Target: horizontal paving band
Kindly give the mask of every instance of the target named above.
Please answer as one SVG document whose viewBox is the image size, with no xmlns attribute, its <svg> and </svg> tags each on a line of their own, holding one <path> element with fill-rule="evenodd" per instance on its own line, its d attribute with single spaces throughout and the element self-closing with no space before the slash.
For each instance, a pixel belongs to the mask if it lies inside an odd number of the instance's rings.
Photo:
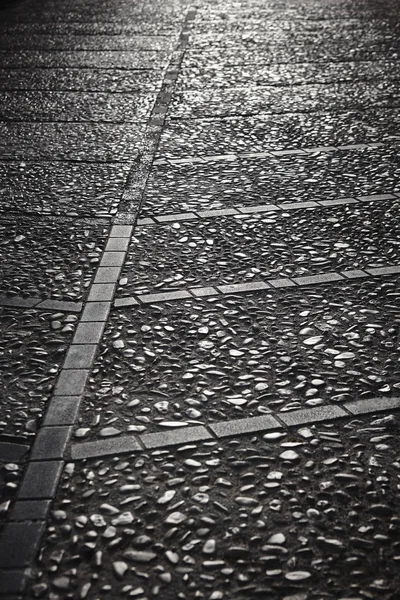
<svg viewBox="0 0 400 600">
<path fill-rule="evenodd" d="M 131 452 L 136 450 L 160 448 L 210 439 L 230 437 L 244 434 L 264 432 L 305 425 L 375 413 L 400 409 L 400 397 L 385 398 L 378 397 L 365 400 L 344 403 L 343 405 L 323 406 L 293 411 L 283 411 L 250 418 L 217 422 L 207 426 L 183 427 L 164 432 L 150 433 L 136 436 L 128 435 L 104 440 L 74 444 L 71 448 L 71 458 L 75 460 Z"/>
<path fill-rule="evenodd" d="M 82 302 L 64 301 L 48 299 L 44 300 L 41 298 L 30 297 L 26 298 L 19 296 L 14 296 L 0 295 L 0 306 L 16 308 L 36 308 L 45 310 L 65 312 L 80 312 L 82 309 Z"/>
<path fill-rule="evenodd" d="M 324 208 L 350 204 L 397 199 L 400 195 L 399 193 L 383 193 L 364 196 L 358 196 L 325 200 L 316 200 L 277 204 L 268 203 L 249 206 L 240 206 L 235 208 L 195 211 L 180 213 L 175 213 L 143 218 L 137 220 L 137 226 L 161 224 L 176 221 L 184 221 L 221 216 L 242 215 L 274 211 Z"/>
<path fill-rule="evenodd" d="M 255 282 L 244 282 L 227 285 L 217 285 L 206 287 L 195 287 L 177 291 L 148 294 L 140 294 L 115 299 L 114 304 L 116 308 L 141 304 L 150 304 L 175 300 L 184 300 L 190 298 L 195 298 L 233 294 L 238 294 L 268 290 L 269 291 L 290 287 L 316 285 L 352 279 L 368 278 L 400 274 L 400 265 L 394 265 L 392 266 L 367 268 L 363 270 L 358 269 L 327 273 L 317 275 L 305 276 L 290 278 L 281 278 Z"/>
</svg>

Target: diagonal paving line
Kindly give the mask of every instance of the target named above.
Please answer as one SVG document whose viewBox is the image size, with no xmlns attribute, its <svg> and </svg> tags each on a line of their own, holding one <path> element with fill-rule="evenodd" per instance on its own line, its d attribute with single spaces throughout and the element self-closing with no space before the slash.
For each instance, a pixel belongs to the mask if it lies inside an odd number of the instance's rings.
<svg viewBox="0 0 400 600">
<path fill-rule="evenodd" d="M 64 463 L 63 457 L 75 422 L 86 383 L 109 312 L 119 276 L 133 229 L 132 225 L 120 225 L 117 218 L 111 228 L 110 234 L 74 336 L 61 371 L 42 426 L 35 441 L 26 472 L 17 495 L 18 520 L 5 525 L 0 541 L 0 589 L 10 593 L 22 593 L 25 587 L 27 576 L 26 570 L 34 559 L 43 533 L 51 501 L 55 494 Z M 189 9 L 182 25 L 177 47 L 173 53 L 146 129 L 144 149 L 139 161 L 132 169 L 124 195 L 123 201 L 128 202 L 130 211 L 138 211 L 165 118 L 166 113 L 178 72 L 189 38 L 189 28 L 196 15 L 196 9 Z M 40 519 L 32 521 L 32 502 L 41 502 Z"/>
</svg>

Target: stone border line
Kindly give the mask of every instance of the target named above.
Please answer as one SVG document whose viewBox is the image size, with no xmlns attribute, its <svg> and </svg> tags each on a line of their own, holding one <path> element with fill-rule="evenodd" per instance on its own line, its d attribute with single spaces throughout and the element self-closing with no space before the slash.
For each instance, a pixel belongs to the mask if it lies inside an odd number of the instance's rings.
<svg viewBox="0 0 400 600">
<path fill-rule="evenodd" d="M 275 204 L 261 204 L 257 205 L 233 207 L 224 209 L 204 210 L 197 210 L 189 212 L 158 215 L 151 217 L 141 218 L 137 219 L 136 226 L 142 226 L 155 225 L 178 221 L 187 221 L 224 216 L 245 215 L 268 212 L 290 210 L 298 210 L 324 208 L 346 205 L 388 200 L 396 200 L 400 197 L 400 193 L 383 193 L 371 195 L 341 198 L 337 198 L 329 200 L 315 200 Z"/>
<path fill-rule="evenodd" d="M 32 297 L 24 298 L 20 296 L 14 296 L 3 294 L 0 297 L 0 306 L 4 307 L 19 308 L 32 308 L 52 311 L 69 312 L 81 312 L 83 304 L 82 302 L 68 301 L 64 301 L 48 299 L 44 300 L 40 298 L 36 298 Z"/>
<path fill-rule="evenodd" d="M 235 152 L 217 155 L 191 156 L 183 158 L 156 158 L 153 163 L 156 166 L 169 164 L 172 165 L 188 165 L 196 163 L 205 163 L 219 161 L 227 161 L 231 162 L 249 158 L 270 158 L 274 157 L 298 155 L 306 156 L 313 153 L 328 153 L 340 150 L 354 150 L 375 149 L 387 145 L 387 143 L 372 143 L 368 144 L 353 144 L 334 146 L 321 146 L 299 149 L 268 150 L 255 152 Z"/>
<path fill-rule="evenodd" d="M 84 442 L 72 445 L 70 453 L 72 460 L 78 460 L 137 451 L 161 448 L 212 439 L 218 439 L 246 434 L 266 432 L 305 425 L 310 425 L 338 419 L 361 416 L 373 413 L 396 410 L 400 410 L 400 397 L 388 398 L 378 397 L 366 400 L 348 402 L 342 405 L 327 405 L 306 409 L 291 411 L 283 411 L 259 416 L 190 427 L 183 426 L 169 431 L 163 431 L 138 435 L 127 435 L 100 441 Z"/>
<path fill-rule="evenodd" d="M 185 290 L 180 290 L 167 292 L 138 294 L 131 296 L 116 298 L 114 301 L 114 308 L 127 307 L 142 304 L 152 304 L 176 300 L 195 299 L 203 297 L 217 296 L 233 294 L 240 294 L 267 290 L 269 291 L 291 287 L 291 288 L 322 284 L 340 281 L 395 275 L 400 274 L 400 265 L 393 266 L 366 268 L 365 270 L 357 269 L 306 276 L 271 279 L 263 281 L 237 283 L 225 285 L 216 284 L 213 286 L 189 288 Z"/>
<path fill-rule="evenodd" d="M 0 593 L 17 595 L 24 592 L 29 572 L 28 568 L 35 558 L 45 526 L 51 502 L 55 495 L 64 464 L 64 454 L 72 432 L 86 384 L 111 306 L 120 272 L 125 259 L 133 229 L 131 225 L 114 224 L 111 228 L 101 260 L 98 267 L 73 338 L 60 373 L 42 425 L 35 440 L 26 471 L 19 489 L 10 520 L 5 526 L 0 539 Z M 196 10 L 190 8 L 182 25 L 178 46 L 173 54 L 145 132 L 146 144 L 142 155 L 131 171 L 126 194 L 130 202 L 130 209 L 140 210 L 141 199 L 164 122 L 165 116 L 179 68 L 189 39 L 189 27 L 196 14 Z M 131 206 L 136 201 L 136 207 Z"/>
</svg>

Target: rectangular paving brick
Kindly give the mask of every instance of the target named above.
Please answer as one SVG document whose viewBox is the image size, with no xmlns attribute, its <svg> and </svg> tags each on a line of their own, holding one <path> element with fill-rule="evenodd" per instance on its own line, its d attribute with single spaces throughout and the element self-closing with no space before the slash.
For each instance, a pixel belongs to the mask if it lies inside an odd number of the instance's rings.
<svg viewBox="0 0 400 600">
<path fill-rule="evenodd" d="M 164 447 L 172 445 L 176 445 L 203 440 L 212 439 L 212 436 L 203 425 L 196 427 L 183 427 L 173 430 L 163 432 L 144 434 L 139 437 L 146 448 L 153 448 Z"/>
<path fill-rule="evenodd" d="M 355 415 L 362 414 L 370 413 L 389 410 L 395 410 L 400 409 L 400 397 L 391 398 L 379 397 L 375 398 L 357 401 L 345 403 L 344 406 L 345 408 Z"/>
<path fill-rule="evenodd" d="M 299 209 L 314 208 L 319 206 L 319 204 L 315 201 L 303 201 L 305 202 L 301 202 L 285 203 L 280 205 L 279 204 L 280 208 L 289 210 L 292 209 Z"/>
<path fill-rule="evenodd" d="M 96 344 L 76 344 L 71 346 L 68 350 L 63 367 L 65 369 L 87 369 L 91 368 L 94 358 L 96 351 Z"/>
<path fill-rule="evenodd" d="M 337 149 L 336 147 L 332 146 L 319 146 L 317 147 L 309 148 L 305 148 L 304 151 L 308 153 L 321 152 L 327 152 L 336 151 Z"/>
<path fill-rule="evenodd" d="M 353 198 L 336 198 L 338 199 L 326 200 L 319 200 L 318 203 L 323 206 L 336 206 L 350 204 L 355 204 L 359 202 Z"/>
<path fill-rule="evenodd" d="M 104 328 L 104 322 L 100 321 L 101 322 L 83 322 L 79 323 L 73 338 L 72 344 L 96 344 L 100 341 Z"/>
<path fill-rule="evenodd" d="M 226 216 L 238 214 L 238 210 L 232 208 L 230 209 L 219 209 L 211 210 L 197 211 L 197 215 L 198 215 L 202 218 L 214 217 L 219 216 Z"/>
<path fill-rule="evenodd" d="M 308 276 L 293 278 L 293 281 L 299 285 L 307 285 L 324 283 L 328 283 L 334 281 L 342 280 L 344 278 L 340 274 L 336 273 L 327 273 L 319 275 L 312 276 Z"/>
<path fill-rule="evenodd" d="M 119 267 L 99 267 L 96 274 L 94 281 L 95 284 L 112 283 L 117 281 L 121 271 L 121 266 Z"/>
<path fill-rule="evenodd" d="M 198 288 L 190 288 L 190 290 L 189 290 L 194 296 L 199 297 L 203 297 L 215 295 L 218 295 L 218 291 L 213 287 L 200 287 Z"/>
<path fill-rule="evenodd" d="M 90 292 L 88 297 L 88 301 L 111 301 L 113 297 L 116 285 L 116 283 L 96 283 L 91 286 Z"/>
<path fill-rule="evenodd" d="M 380 194 L 361 196 L 357 196 L 358 200 L 363 201 L 378 201 L 383 200 L 396 199 L 396 195 L 389 193 L 387 194 Z"/>
<path fill-rule="evenodd" d="M 18 495 L 18 499 L 51 499 L 54 495 L 62 469 L 63 461 L 58 460 L 52 461 L 39 461 L 30 463 L 23 479 Z"/>
<path fill-rule="evenodd" d="M 174 221 L 187 220 L 197 219 L 198 218 L 196 214 L 191 212 L 186 212 L 188 213 L 179 213 L 168 215 L 164 215 L 156 216 L 155 215 L 154 220 L 160 223 L 170 222 Z"/>
<path fill-rule="evenodd" d="M 26 444 L 22 444 L 2 441 L 0 441 L 0 462 L 18 462 L 23 459 L 26 454 L 29 450 L 30 446 Z"/>
<path fill-rule="evenodd" d="M 348 413 L 338 406 L 325 405 L 327 406 L 320 406 L 308 409 L 305 409 L 288 412 L 280 412 L 275 415 L 288 426 L 293 426 L 327 420 L 330 420 L 348 416 Z"/>
<path fill-rule="evenodd" d="M 376 268 L 366 269 L 366 270 L 369 274 L 374 276 L 379 275 L 387 275 L 396 274 L 400 273 L 400 265 L 398 266 L 392 266 Z"/>
<path fill-rule="evenodd" d="M 107 320 L 111 304 L 110 302 L 88 302 L 85 306 L 84 310 L 81 317 L 81 322 L 92 321 L 103 321 Z"/>
<path fill-rule="evenodd" d="M 77 417 L 81 400 L 81 396 L 54 396 L 51 401 L 45 417 L 43 425 L 45 426 L 60 425 L 70 425 L 74 424 Z"/>
<path fill-rule="evenodd" d="M 10 517 L 10 521 L 37 520 L 45 520 L 47 514 L 50 507 L 51 501 L 49 500 L 18 500 L 14 505 Z"/>
<path fill-rule="evenodd" d="M 19 569 L 1 570 L 0 568 L 0 578 L 1 590 L 2 594 L 8 594 L 12 596 L 12 600 L 16 600 L 15 595 L 23 592 L 29 575 L 27 569 Z M 6 596 L 4 600 L 11 600 L 9 596 Z"/>
<path fill-rule="evenodd" d="M 71 457 L 73 460 L 77 460 L 86 458 L 111 455 L 140 450 L 143 449 L 134 436 L 120 436 L 115 438 L 91 442 L 85 442 L 78 444 L 74 444 L 71 449 Z"/>
<path fill-rule="evenodd" d="M 120 252 L 124 252 L 127 250 L 129 242 L 129 238 L 119 237 L 121 238 L 113 237 L 115 238 L 110 238 L 107 243 L 106 249 L 106 252 L 114 252 L 112 251 Z"/>
<path fill-rule="evenodd" d="M 368 273 L 359 269 L 356 269 L 352 270 L 342 271 L 341 274 L 342 275 L 347 278 L 352 279 L 367 277 L 368 277 Z"/>
<path fill-rule="evenodd" d="M 238 208 L 238 211 L 243 214 L 251 213 L 266 212 L 280 210 L 280 209 L 281 208 L 276 205 L 272 204 L 266 204 L 262 205 L 255 205 L 246 207 L 242 207 Z"/>
<path fill-rule="evenodd" d="M 236 293 L 241 293 L 246 292 L 257 291 L 267 289 L 271 286 L 264 282 L 248 282 L 250 283 L 225 285 L 217 286 L 217 289 L 222 293 L 228 294 L 231 293 L 235 294 Z"/>
<path fill-rule="evenodd" d="M 142 218 L 137 220 L 137 226 L 152 225 L 153 225 L 156 223 L 153 218 L 145 217 L 147 218 Z"/>
<path fill-rule="evenodd" d="M 128 306 L 139 305 L 139 303 L 135 298 L 131 297 L 124 297 L 122 298 L 116 298 L 114 302 L 114 306 L 117 307 L 124 307 Z"/>
<path fill-rule="evenodd" d="M 72 312 L 80 312 L 82 308 L 82 302 L 74 302 L 51 300 L 49 299 L 44 301 L 37 305 L 37 308 L 44 309 L 59 311 Z"/>
<path fill-rule="evenodd" d="M 232 436 L 259 431 L 282 428 L 282 426 L 273 416 L 267 415 L 263 415 L 261 416 L 210 424 L 210 427 L 218 437 L 225 437 Z"/>
<path fill-rule="evenodd" d="M 282 288 L 291 287 L 295 286 L 294 282 L 291 280 L 287 278 L 277 278 L 279 279 L 269 280 L 267 282 L 275 288 Z"/>
<path fill-rule="evenodd" d="M 187 291 L 183 290 L 182 291 L 170 292 L 150 294 L 143 294 L 138 297 L 142 303 L 151 303 L 160 302 L 179 299 L 183 299 L 190 298 L 190 294 Z"/>
<path fill-rule="evenodd" d="M 119 237 L 125 237 L 129 238 L 131 235 L 133 230 L 133 226 L 131 225 L 113 225 L 110 232 L 110 238 Z"/>
<path fill-rule="evenodd" d="M 100 264 L 101 267 L 114 266 L 120 266 L 123 264 L 125 257 L 125 252 L 110 252 L 106 251 L 103 255 Z"/>
<path fill-rule="evenodd" d="M 62 396 L 78 396 L 83 394 L 89 372 L 89 370 L 83 370 L 69 369 L 61 371 L 55 390 L 55 395 Z"/>
<path fill-rule="evenodd" d="M 24 298 L 13 296 L 0 295 L 0 305 L 5 306 L 11 307 L 30 308 L 40 303 L 40 299 L 36 298 Z"/>
<path fill-rule="evenodd" d="M 44 529 L 45 524 L 42 520 L 36 522 L 14 523 L 5 524 L 0 541 L 0 568 L 16 568 L 28 565 L 33 561 Z"/>
<path fill-rule="evenodd" d="M 37 436 L 33 448 L 31 456 L 31 460 L 44 460 L 62 458 L 72 430 L 72 427 L 68 426 L 53 426 L 51 427 L 42 427 Z"/>
<path fill-rule="evenodd" d="M 270 153 L 274 156 L 278 156 L 297 155 L 304 155 L 305 151 L 304 150 L 296 149 L 290 149 L 286 150 L 272 151 Z"/>
</svg>

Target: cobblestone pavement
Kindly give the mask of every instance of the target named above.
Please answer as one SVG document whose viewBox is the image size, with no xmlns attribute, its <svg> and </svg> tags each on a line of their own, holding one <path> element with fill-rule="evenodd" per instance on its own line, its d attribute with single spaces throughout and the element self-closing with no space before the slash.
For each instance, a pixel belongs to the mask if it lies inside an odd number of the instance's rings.
<svg viewBox="0 0 400 600">
<path fill-rule="evenodd" d="M 0 5 L 0 386 L 0 600 L 94 600 L 119 598 L 181 600 L 400 600 L 400 377 L 399 354 L 400 308 L 399 17 L 399 0 L 197 0 L 42 0 L 4 0 Z"/>
</svg>

